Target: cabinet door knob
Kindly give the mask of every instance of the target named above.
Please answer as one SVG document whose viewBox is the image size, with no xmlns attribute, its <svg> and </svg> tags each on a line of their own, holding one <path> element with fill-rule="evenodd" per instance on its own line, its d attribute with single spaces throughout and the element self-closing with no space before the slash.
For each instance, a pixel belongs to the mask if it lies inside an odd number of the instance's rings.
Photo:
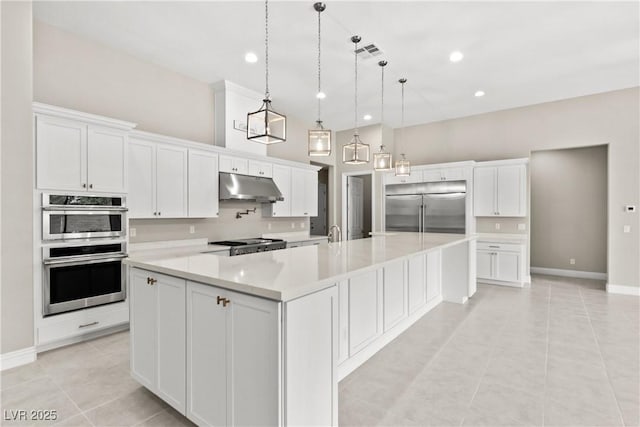
<svg viewBox="0 0 640 427">
<path fill-rule="evenodd" d="M 158 213 L 158 216 L 162 215 L 161 214 L 160 210 Z"/>
<path fill-rule="evenodd" d="M 223 307 L 225 307 L 229 304 L 230 304 L 231 301 L 229 300 L 230 299 L 224 298 L 223 303 Z"/>
<path fill-rule="evenodd" d="M 221 297 L 222 296 L 217 296 L 217 305 L 220 305 L 221 302 L 224 302 L 225 298 Z"/>
<path fill-rule="evenodd" d="M 147 284 L 152 285 L 154 285 L 157 281 L 158 280 L 150 277 L 147 277 Z"/>
<path fill-rule="evenodd" d="M 93 188 L 93 184 L 89 184 L 89 188 L 92 189 Z"/>
<path fill-rule="evenodd" d="M 153 215 L 156 216 L 157 214 L 157 212 L 153 212 Z"/>
<path fill-rule="evenodd" d="M 82 185 L 82 188 L 86 188 L 87 186 L 86 182 L 85 184 L 84 182 Z"/>
</svg>

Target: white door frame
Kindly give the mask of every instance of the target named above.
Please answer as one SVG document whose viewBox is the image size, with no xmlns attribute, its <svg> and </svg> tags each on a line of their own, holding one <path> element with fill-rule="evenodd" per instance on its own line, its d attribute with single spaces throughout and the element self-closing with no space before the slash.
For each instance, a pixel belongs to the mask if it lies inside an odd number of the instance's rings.
<svg viewBox="0 0 640 427">
<path fill-rule="evenodd" d="M 343 235 L 345 241 L 348 237 L 347 222 L 347 177 L 352 176 L 364 176 L 369 175 L 371 178 L 371 231 L 373 231 L 376 223 L 375 200 L 376 191 L 375 182 L 375 176 L 374 171 L 368 170 L 370 171 L 358 171 L 344 172 L 342 173 L 341 198 L 342 201 L 341 206 L 341 228 Z"/>
</svg>

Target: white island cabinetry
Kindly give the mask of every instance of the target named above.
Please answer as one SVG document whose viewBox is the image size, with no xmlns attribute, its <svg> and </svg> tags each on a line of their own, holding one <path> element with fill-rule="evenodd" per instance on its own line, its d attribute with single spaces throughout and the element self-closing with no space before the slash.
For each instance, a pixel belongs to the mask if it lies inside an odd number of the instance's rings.
<svg viewBox="0 0 640 427">
<path fill-rule="evenodd" d="M 473 237 L 415 233 L 403 233 L 396 236 L 377 236 L 370 239 L 301 247 L 234 257 L 201 254 L 165 259 L 129 259 L 132 313 L 132 374 L 137 380 L 199 425 L 338 425 L 338 382 L 390 342 L 443 300 L 463 302 L 469 297 L 469 280 L 475 281 L 475 247 Z M 456 274 L 443 274 L 445 262 Z M 148 277 L 158 280 L 149 285 Z M 170 400 L 179 402 L 183 395 L 184 406 Z"/>
</svg>

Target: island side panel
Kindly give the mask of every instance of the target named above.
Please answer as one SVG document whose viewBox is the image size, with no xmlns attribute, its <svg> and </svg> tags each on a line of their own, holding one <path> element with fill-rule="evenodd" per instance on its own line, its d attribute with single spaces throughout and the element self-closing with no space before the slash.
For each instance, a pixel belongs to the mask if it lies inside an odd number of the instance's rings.
<svg viewBox="0 0 640 427">
<path fill-rule="evenodd" d="M 441 259 L 442 265 L 442 295 L 444 301 L 464 304 L 468 299 L 470 295 L 470 269 L 473 263 L 475 267 L 475 261 L 471 262 L 475 257 L 470 252 L 469 242 L 465 241 L 455 245 L 446 247 L 442 249 Z"/>
<path fill-rule="evenodd" d="M 326 289 L 285 303 L 283 328 L 284 348 L 284 425 L 306 425 L 338 426 L 338 385 L 337 370 L 338 346 L 338 291 L 336 285 Z"/>
</svg>

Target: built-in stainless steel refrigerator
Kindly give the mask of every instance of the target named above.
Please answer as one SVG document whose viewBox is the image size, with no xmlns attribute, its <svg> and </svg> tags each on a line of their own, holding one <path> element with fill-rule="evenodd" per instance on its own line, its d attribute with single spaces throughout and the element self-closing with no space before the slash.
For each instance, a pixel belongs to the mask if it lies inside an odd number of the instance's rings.
<svg viewBox="0 0 640 427">
<path fill-rule="evenodd" d="M 466 181 L 449 181 L 445 182 L 415 183 L 411 184 L 390 184 L 385 187 L 385 222 L 387 231 L 450 233 L 465 234 L 466 204 Z"/>
</svg>

